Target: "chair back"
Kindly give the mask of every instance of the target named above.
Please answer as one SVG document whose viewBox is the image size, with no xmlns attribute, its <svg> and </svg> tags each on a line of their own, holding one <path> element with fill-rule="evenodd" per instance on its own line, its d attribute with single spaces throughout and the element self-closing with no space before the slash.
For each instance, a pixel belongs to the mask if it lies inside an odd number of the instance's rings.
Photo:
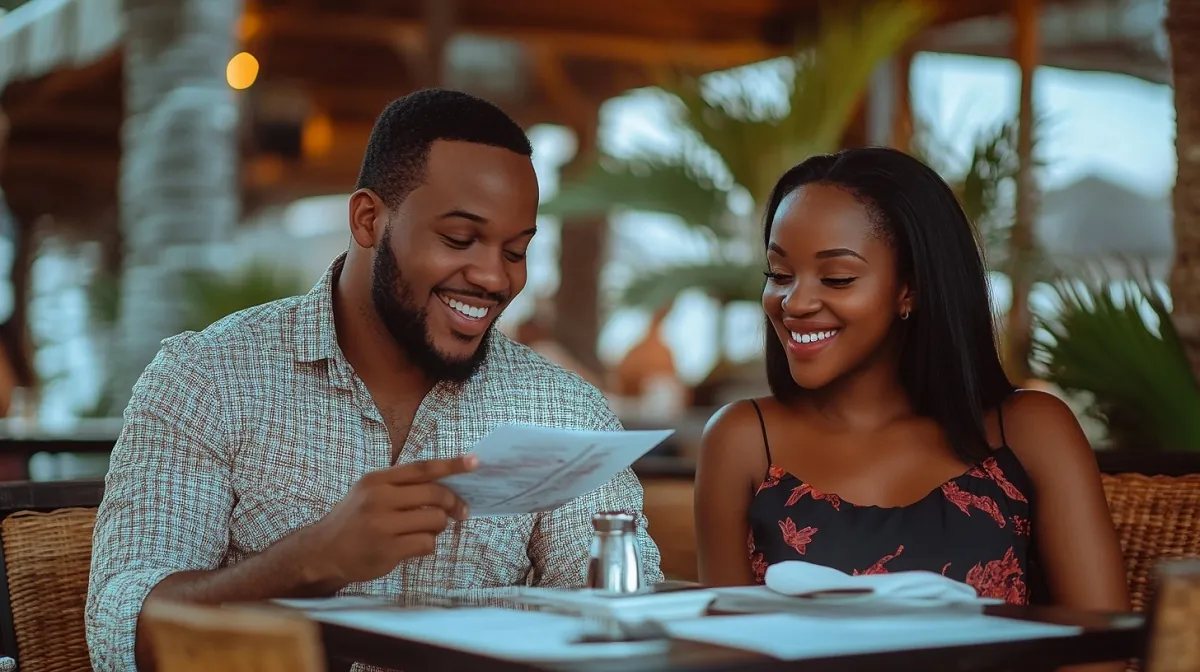
<svg viewBox="0 0 1200 672">
<path fill-rule="evenodd" d="M 314 622 L 292 615 L 265 609 L 201 606 L 156 600 L 145 603 L 142 614 L 159 672 L 209 672 L 213 670 L 228 672 L 324 672 L 325 666 L 318 626 Z"/>
<path fill-rule="evenodd" d="M 96 514 L 96 508 L 66 508 L 49 512 L 19 511 L 0 520 L 0 537 L 17 652 L 15 656 L 22 672 L 83 672 L 92 669 L 85 634 L 84 615 L 91 560 L 92 536 Z"/>
<path fill-rule="evenodd" d="M 1145 611 L 1153 598 L 1153 580 L 1155 567 L 1162 560 L 1200 558 L 1200 474 L 1177 476 L 1150 476 L 1132 473 L 1105 474 L 1102 479 L 1111 514 L 1123 550 L 1132 605 L 1135 611 Z"/>
</svg>

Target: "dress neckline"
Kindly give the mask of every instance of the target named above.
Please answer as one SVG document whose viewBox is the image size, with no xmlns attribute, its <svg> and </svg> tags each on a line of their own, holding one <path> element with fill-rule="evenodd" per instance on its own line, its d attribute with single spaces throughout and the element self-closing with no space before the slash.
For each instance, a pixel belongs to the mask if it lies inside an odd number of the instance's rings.
<svg viewBox="0 0 1200 672">
<path fill-rule="evenodd" d="M 755 492 L 755 497 L 767 487 L 772 487 L 787 479 L 795 480 L 798 484 L 792 491 L 807 494 L 816 499 L 833 500 L 855 509 L 888 511 L 909 509 L 920 505 L 940 493 L 949 485 L 968 478 L 981 478 L 996 481 L 1003 489 L 1008 480 L 999 470 L 994 471 L 988 468 L 996 464 L 998 455 L 1005 454 L 1015 458 L 1007 444 L 992 450 L 991 455 L 975 463 L 959 474 L 948 479 L 937 485 L 916 501 L 904 505 L 888 506 L 869 504 L 858 504 L 847 499 L 836 493 L 821 491 L 795 474 L 773 463 L 769 464 L 766 476 Z"/>
</svg>

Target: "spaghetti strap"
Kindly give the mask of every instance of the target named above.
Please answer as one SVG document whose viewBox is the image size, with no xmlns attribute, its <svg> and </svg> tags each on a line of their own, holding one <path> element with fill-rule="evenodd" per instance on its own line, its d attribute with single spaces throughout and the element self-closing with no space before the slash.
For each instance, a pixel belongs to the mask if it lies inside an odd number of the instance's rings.
<svg viewBox="0 0 1200 672">
<path fill-rule="evenodd" d="M 1001 441 L 1000 449 L 1007 449 L 1009 448 L 1005 434 L 1002 410 L 1004 400 L 996 406 L 997 416 Z"/>
<path fill-rule="evenodd" d="M 762 432 L 763 442 L 769 468 L 773 464 L 767 436 L 767 432 L 764 419 L 760 408 L 758 404 L 755 400 L 751 399 L 750 402 L 753 406 L 759 419 L 761 432 Z"/>
</svg>

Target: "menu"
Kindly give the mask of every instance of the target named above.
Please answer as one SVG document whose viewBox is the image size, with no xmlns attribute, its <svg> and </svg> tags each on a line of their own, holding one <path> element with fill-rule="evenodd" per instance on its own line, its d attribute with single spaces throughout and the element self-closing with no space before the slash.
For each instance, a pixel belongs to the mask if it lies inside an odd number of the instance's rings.
<svg viewBox="0 0 1200 672">
<path fill-rule="evenodd" d="M 477 443 L 471 451 L 480 459 L 475 470 L 445 478 L 441 482 L 461 497 L 468 505 L 471 516 L 489 517 L 550 511 L 599 488 L 671 435 L 674 430 L 589 431 L 526 425 L 504 425 L 496 428 Z"/>
</svg>

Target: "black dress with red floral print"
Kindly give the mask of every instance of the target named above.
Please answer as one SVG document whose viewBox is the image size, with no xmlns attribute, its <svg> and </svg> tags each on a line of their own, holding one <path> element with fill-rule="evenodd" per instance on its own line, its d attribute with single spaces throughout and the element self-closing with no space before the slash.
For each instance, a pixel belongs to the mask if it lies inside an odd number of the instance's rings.
<svg viewBox="0 0 1200 672">
<path fill-rule="evenodd" d="M 934 571 L 977 588 L 981 597 L 999 598 L 1013 604 L 1029 603 L 1028 559 L 1031 553 L 1031 504 L 1026 494 L 1033 491 L 1027 474 L 1011 450 L 1004 446 L 965 473 L 944 483 L 921 500 L 906 507 L 855 506 L 834 494 L 821 492 L 773 464 L 748 509 L 750 521 L 749 553 L 756 580 L 762 584 L 768 565 L 790 560 L 800 560 L 834 568 L 855 575 L 912 570 Z"/>
</svg>

